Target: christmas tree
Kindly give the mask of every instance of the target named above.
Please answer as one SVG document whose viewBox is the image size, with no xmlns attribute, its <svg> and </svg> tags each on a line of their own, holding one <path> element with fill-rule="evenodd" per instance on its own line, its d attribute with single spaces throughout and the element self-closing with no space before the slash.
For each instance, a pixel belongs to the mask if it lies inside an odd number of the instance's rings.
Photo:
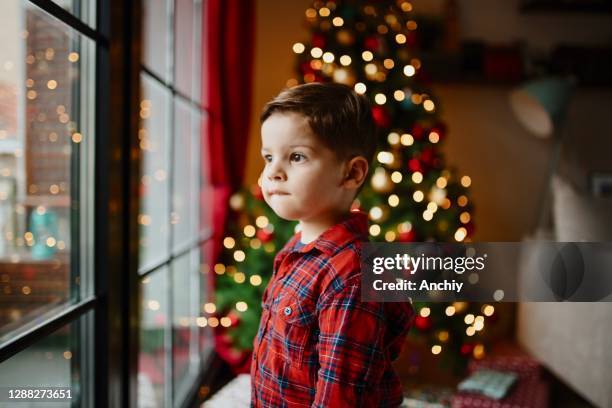
<svg viewBox="0 0 612 408">
<path fill-rule="evenodd" d="M 429 90 L 426 69 L 419 58 L 418 20 L 409 1 L 316 1 L 305 13 L 311 36 L 310 42 L 294 43 L 297 77 L 287 81 L 288 87 L 315 81 L 344 83 L 369 98 L 378 131 L 379 146 L 368 182 L 352 206 L 368 212 L 370 219 L 370 240 L 392 242 L 435 241 L 467 242 L 474 232 L 473 207 L 468 197 L 469 176 L 458 176 L 455 170 L 447 166 L 440 152 L 440 145 L 447 136 L 447 128 L 439 118 L 439 103 Z M 216 304 L 208 304 L 209 324 L 216 327 L 220 342 L 229 346 L 220 353 L 232 364 L 247 366 L 250 361 L 242 351 L 249 351 L 258 327 L 263 292 L 271 275 L 274 255 L 295 232 L 296 223 L 285 221 L 276 216 L 263 200 L 258 185 L 235 193 L 229 201 L 233 214 L 224 243 L 225 253 L 214 269 L 217 275 Z M 427 341 L 432 354 L 439 356 L 443 365 L 461 369 L 469 356 L 483 358 L 485 350 L 480 337 L 485 323 L 495 312 L 494 306 L 457 302 L 449 303 L 414 303 L 418 314 L 411 334 Z"/>
</svg>

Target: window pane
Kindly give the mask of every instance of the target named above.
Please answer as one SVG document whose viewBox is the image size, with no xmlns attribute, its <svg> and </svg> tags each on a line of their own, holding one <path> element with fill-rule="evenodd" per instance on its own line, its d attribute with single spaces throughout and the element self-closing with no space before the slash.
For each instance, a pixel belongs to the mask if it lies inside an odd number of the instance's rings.
<svg viewBox="0 0 612 408">
<path fill-rule="evenodd" d="M 82 185 L 92 186 L 92 174 L 83 170 L 93 166 L 89 152 L 93 142 L 92 124 L 86 121 L 94 107 L 90 100 L 93 90 L 94 44 L 26 1 L 5 0 L 0 17 L 0 121 L 0 294 L 0 343 L 34 318 L 79 299 L 86 277 L 71 260 L 78 259 L 80 229 L 88 207 L 81 205 Z"/>
<path fill-rule="evenodd" d="M 174 260 L 171 267 L 173 279 L 172 285 L 173 291 L 173 342 L 174 386 L 175 406 L 180 405 L 193 384 L 198 372 L 199 356 L 197 337 L 196 320 L 198 313 L 198 251 L 190 251 Z"/>
<path fill-rule="evenodd" d="M 198 172 L 199 160 L 199 130 L 197 119 L 197 114 L 191 106 L 180 98 L 175 98 L 175 130 L 173 144 L 174 157 L 173 174 L 173 185 L 171 222 L 173 226 L 173 249 L 175 253 L 182 252 L 187 248 L 195 245 L 198 237 L 197 224 L 198 212 L 197 193 L 200 181 Z"/>
<path fill-rule="evenodd" d="M 200 81 L 198 68 L 200 65 L 199 56 L 200 54 L 199 49 L 201 46 L 197 34 L 199 30 L 195 29 L 200 25 L 201 2 L 197 0 L 176 0 L 175 5 L 175 39 L 174 43 L 175 57 L 175 71 L 174 82 L 177 90 L 194 101 L 198 100 Z"/>
<path fill-rule="evenodd" d="M 213 266 L 211 261 L 212 257 L 212 252 L 214 248 L 213 242 L 210 240 L 200 245 L 200 271 L 199 310 L 198 312 L 199 316 L 196 321 L 199 328 L 200 354 L 204 362 L 208 356 L 214 349 L 214 341 L 212 328 L 208 324 L 208 315 L 205 308 L 206 303 L 213 303 L 213 298 L 212 293 L 214 277 Z"/>
<path fill-rule="evenodd" d="M 144 271 L 157 264 L 166 260 L 169 255 L 169 232 L 170 228 L 169 209 L 169 182 L 170 150 L 169 146 L 170 128 L 170 114 L 171 94 L 169 90 L 144 73 L 141 77 L 143 98 L 140 109 L 140 115 L 142 119 L 139 131 L 139 137 L 142 156 L 142 174 L 140 192 L 141 196 L 139 220 L 140 232 L 140 270 Z"/>
<path fill-rule="evenodd" d="M 212 233 L 213 207 L 213 202 L 212 197 L 213 191 L 209 167 L 210 167 L 209 144 L 207 133 L 207 115 L 203 114 L 199 116 L 200 130 L 199 129 L 200 140 L 200 179 L 199 204 L 199 212 L 200 216 L 199 221 L 200 237 L 206 237 Z"/>
<path fill-rule="evenodd" d="M 168 377 L 167 361 L 169 345 L 168 312 L 169 308 L 168 293 L 168 267 L 163 267 L 146 276 L 141 281 L 142 298 L 140 330 L 140 343 L 138 388 L 138 406 L 143 407 L 159 407 L 168 406 L 170 396 L 168 391 L 165 387 Z"/>
<path fill-rule="evenodd" d="M 143 12 L 144 10 L 143 23 L 144 27 L 143 34 L 143 62 L 146 67 L 165 82 L 171 83 L 171 70 L 170 43 L 171 39 L 170 24 L 170 15 L 171 5 L 170 0 L 147 0 L 143 2 Z"/>
<path fill-rule="evenodd" d="M 90 26 L 95 28 L 96 18 L 96 0 L 51 0 L 57 4 L 61 7 L 67 10 L 77 17 Z"/>
<path fill-rule="evenodd" d="M 90 313 L 65 326 L 0 364 L 0 387 L 62 387 L 69 389 L 71 393 L 71 399 L 64 402 L 42 402 L 30 405 L 17 403 L 0 402 L 0 407 L 19 406 L 44 406 L 63 407 L 86 406 L 86 401 L 80 400 L 92 392 L 82 380 L 88 376 L 85 372 L 88 365 L 85 360 L 89 355 L 85 347 L 87 343 L 83 337 L 84 329 L 92 326 L 93 318 L 93 313 Z"/>
</svg>

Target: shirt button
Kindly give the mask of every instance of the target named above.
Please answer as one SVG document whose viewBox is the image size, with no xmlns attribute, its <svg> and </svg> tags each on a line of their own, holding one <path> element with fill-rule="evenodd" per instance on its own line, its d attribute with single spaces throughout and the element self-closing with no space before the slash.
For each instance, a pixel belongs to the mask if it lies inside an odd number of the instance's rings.
<svg viewBox="0 0 612 408">
<path fill-rule="evenodd" d="M 285 307 L 284 310 L 284 314 L 288 316 L 292 313 L 292 311 L 291 307 Z"/>
</svg>

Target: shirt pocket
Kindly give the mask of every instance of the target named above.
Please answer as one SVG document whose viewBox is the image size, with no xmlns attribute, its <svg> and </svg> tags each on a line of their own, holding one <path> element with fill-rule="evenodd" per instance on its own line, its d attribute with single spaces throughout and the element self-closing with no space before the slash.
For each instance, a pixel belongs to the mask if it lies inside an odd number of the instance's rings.
<svg viewBox="0 0 612 408">
<path fill-rule="evenodd" d="M 309 345 L 309 340 L 313 332 L 315 320 L 314 307 L 312 303 L 296 297 L 292 295 L 282 295 L 272 305 L 270 309 L 272 328 L 272 343 L 271 351 L 289 365 L 300 367 L 304 364 L 306 349 Z"/>
</svg>

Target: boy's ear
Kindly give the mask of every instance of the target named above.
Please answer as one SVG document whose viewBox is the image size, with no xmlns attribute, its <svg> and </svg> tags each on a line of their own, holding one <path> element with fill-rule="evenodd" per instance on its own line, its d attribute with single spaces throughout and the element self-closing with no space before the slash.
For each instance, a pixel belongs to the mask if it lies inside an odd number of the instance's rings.
<svg viewBox="0 0 612 408">
<path fill-rule="evenodd" d="M 356 156 L 348 161 L 345 171 L 345 176 L 343 180 L 342 184 L 345 188 L 352 189 L 358 189 L 365 180 L 368 173 L 369 165 L 367 160 L 362 156 Z"/>
</svg>

